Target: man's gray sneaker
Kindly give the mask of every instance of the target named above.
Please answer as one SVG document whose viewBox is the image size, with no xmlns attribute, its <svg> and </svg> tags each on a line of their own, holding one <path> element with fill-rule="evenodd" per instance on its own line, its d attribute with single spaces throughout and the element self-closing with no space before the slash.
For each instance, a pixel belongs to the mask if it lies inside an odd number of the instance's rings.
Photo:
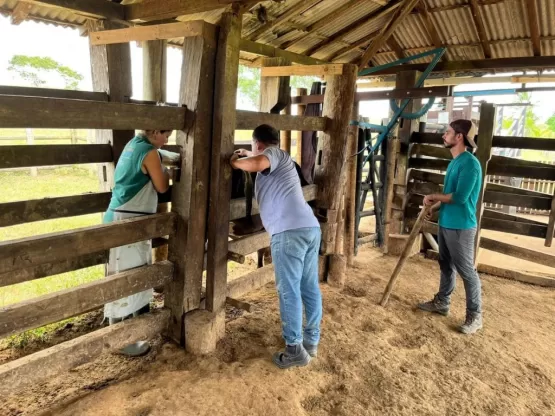
<svg viewBox="0 0 555 416">
<path fill-rule="evenodd" d="M 304 340 L 303 342 L 303 346 L 309 355 L 314 358 L 314 357 L 318 357 L 317 356 L 318 345 L 313 345 L 307 344 Z"/>
<path fill-rule="evenodd" d="M 417 305 L 419 309 L 429 312 L 436 313 L 446 316 L 449 314 L 449 304 L 445 302 L 440 300 L 436 294 L 433 299 L 427 302 L 421 303 Z"/>
<path fill-rule="evenodd" d="M 305 366 L 309 364 L 311 358 L 305 349 L 302 344 L 291 345 L 286 345 L 285 351 L 281 352 L 277 352 L 273 355 L 272 359 L 275 365 L 282 369 L 298 366 Z"/>
<path fill-rule="evenodd" d="M 467 334 L 473 334 L 479 330 L 483 328 L 483 322 L 481 313 L 473 312 L 467 312 L 465 323 L 459 327 L 460 332 Z"/>
</svg>

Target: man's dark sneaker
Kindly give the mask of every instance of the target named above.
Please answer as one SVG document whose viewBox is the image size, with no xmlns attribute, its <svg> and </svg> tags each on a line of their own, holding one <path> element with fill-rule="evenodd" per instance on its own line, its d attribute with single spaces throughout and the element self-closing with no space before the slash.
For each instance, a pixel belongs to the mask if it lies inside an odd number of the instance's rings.
<svg viewBox="0 0 555 416">
<path fill-rule="evenodd" d="M 300 367 L 308 365 L 310 361 L 310 356 L 305 349 L 302 344 L 291 345 L 286 345 L 285 351 L 281 352 L 277 352 L 273 355 L 272 359 L 275 365 L 282 369 L 298 366 Z"/>
<path fill-rule="evenodd" d="M 436 294 L 433 299 L 427 302 L 421 303 L 417 305 L 419 309 L 429 312 L 436 313 L 446 316 L 449 314 L 449 304 L 445 302 L 440 300 Z"/>
<path fill-rule="evenodd" d="M 303 346 L 307 352 L 312 358 L 317 357 L 317 355 L 318 345 L 314 345 L 308 344 L 304 341 L 303 342 Z"/>
</svg>

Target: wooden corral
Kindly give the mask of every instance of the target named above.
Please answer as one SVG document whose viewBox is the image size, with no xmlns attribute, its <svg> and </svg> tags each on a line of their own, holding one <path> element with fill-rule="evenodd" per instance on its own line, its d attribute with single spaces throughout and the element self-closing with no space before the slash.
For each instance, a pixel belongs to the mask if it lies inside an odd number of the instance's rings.
<svg viewBox="0 0 555 416">
<path fill-rule="evenodd" d="M 96 144 L 0 146 L 0 169 L 90 163 L 98 164 L 102 187 L 97 193 L 0 204 L 0 227 L 106 211 L 110 199 L 115 164 L 135 129 L 176 129 L 177 144 L 166 148 L 180 154 L 180 160 L 171 164 L 175 173 L 170 192 L 160 196 L 157 214 L 101 225 L 0 243 L 0 287 L 106 263 L 108 249 L 149 239 L 158 250 L 154 264 L 123 272 L 89 284 L 22 302 L 0 310 L 0 336 L 4 337 L 90 311 L 116 299 L 154 287 L 164 287 L 164 310 L 106 328 L 0 367 L 3 381 L 0 391 L 21 388 L 132 342 L 161 332 L 191 352 L 204 352 L 209 338 L 212 348 L 223 333 L 209 334 L 196 322 L 222 322 L 226 301 L 247 308 L 237 298 L 273 280 L 273 267 L 270 263 L 228 284 L 227 261 L 244 262 L 245 256 L 269 246 L 269 237 L 264 231 L 229 241 L 229 222 L 258 213 L 258 206 L 245 198 L 231 200 L 231 167 L 228 161 L 235 148 L 234 130 L 251 130 L 263 123 L 271 124 L 282 133 L 282 149 L 291 152 L 292 131 L 319 132 L 313 183 L 303 188 L 305 198 L 313 206 L 322 228 L 320 270 L 323 280 L 341 287 L 354 255 L 355 242 L 375 241 L 376 235 L 357 236 L 355 204 L 361 190 L 357 153 L 360 148 L 357 107 L 360 101 L 411 98 L 407 112 L 418 111 L 421 98 L 452 96 L 451 84 L 413 88 L 423 62 L 384 69 L 374 74 L 395 79 L 394 91 L 357 92 L 357 75 L 360 68 L 383 65 L 412 54 L 423 44 L 448 50 L 434 71 L 452 73 L 555 68 L 555 57 L 547 56 L 555 39 L 540 32 L 535 0 L 528 18 L 530 37 L 515 40 L 523 44 L 522 58 L 513 58 L 502 41 L 488 39 L 484 16 L 492 5 L 507 7 L 516 1 L 485 0 L 432 8 L 427 0 L 275 1 L 189 0 L 146 0 L 129 4 L 100 0 L 25 0 L 10 9 L 0 0 L 0 12 L 10 13 L 14 25 L 28 18 L 81 28 L 83 35 L 89 35 L 94 92 L 0 86 L 0 125 L 4 128 L 84 128 L 96 130 Z M 403 119 L 378 158 L 382 164 L 381 204 L 370 214 L 379 213 L 385 247 L 389 234 L 407 233 L 418 214 L 423 195 L 440 190 L 450 153 L 441 147 L 441 135 L 420 133 L 418 120 Z M 551 245 L 555 223 L 555 196 L 491 183 L 483 188 L 479 215 L 482 228 L 535 236 Z M 485 103 L 481 110 L 477 155 L 486 175 L 506 175 L 555 180 L 555 166 L 491 155 L 492 146 L 555 151 L 555 140 L 494 136 L 495 107 Z M 263 67 L 259 112 L 236 110 L 239 63 Z M 476 26 L 476 39 L 467 44 L 456 43 L 434 23 L 438 12 L 450 14 L 465 13 Z M 165 101 L 166 45 L 181 48 L 183 56 L 179 102 L 161 107 L 155 103 Z M 144 100 L 132 99 L 130 45 L 139 40 L 144 48 Z M 549 225 L 482 208 L 485 202 L 551 211 Z M 478 238 L 477 245 L 554 266 L 553 256 Z M 323 77 L 325 94 L 307 95 L 307 90 L 290 93 L 290 76 L 307 75 Z M 424 41 L 408 36 L 414 25 L 423 25 L 427 32 Z M 322 104 L 321 116 L 304 116 L 309 104 Z M 272 18 L 263 22 L 258 17 L 262 4 Z M 436 226 L 428 222 L 424 231 L 433 234 Z M 463 61 L 461 49 L 473 52 Z M 202 351 L 193 341 L 203 339 Z"/>
</svg>

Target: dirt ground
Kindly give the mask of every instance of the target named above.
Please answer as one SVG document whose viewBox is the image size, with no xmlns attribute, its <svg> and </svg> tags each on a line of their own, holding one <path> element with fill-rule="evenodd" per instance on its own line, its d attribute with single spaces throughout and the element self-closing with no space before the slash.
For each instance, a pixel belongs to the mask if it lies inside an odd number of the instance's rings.
<svg viewBox="0 0 555 416">
<path fill-rule="evenodd" d="M 385 257 L 376 249 L 366 246 L 361 249 L 344 289 L 335 289 L 323 284 L 324 313 L 320 354 L 305 368 L 279 370 L 271 364 L 270 355 L 282 346 L 277 301 L 272 283 L 244 299 L 257 307 L 251 314 L 229 308 L 226 335 L 213 355 L 195 358 L 168 342 L 156 338 L 152 351 L 145 357 L 131 359 L 108 355 L 43 384 L 0 401 L 0 415 L 141 415 L 389 415 L 555 415 L 555 361 L 552 354 L 555 341 L 555 291 L 489 276 L 482 276 L 485 329 L 472 337 L 456 333 L 456 326 L 464 319 L 464 290 L 459 280 L 450 317 L 432 316 L 414 309 L 417 302 L 431 297 L 437 288 L 439 271 L 436 262 L 416 256 L 406 265 L 387 308 L 379 307 L 378 302 L 396 261 L 394 257 Z"/>
</svg>

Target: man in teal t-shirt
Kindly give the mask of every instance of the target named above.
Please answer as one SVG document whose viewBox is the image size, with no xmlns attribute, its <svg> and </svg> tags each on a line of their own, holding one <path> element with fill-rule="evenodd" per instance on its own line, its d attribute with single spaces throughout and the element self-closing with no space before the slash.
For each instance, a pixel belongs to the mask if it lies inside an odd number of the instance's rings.
<svg viewBox="0 0 555 416">
<path fill-rule="evenodd" d="M 443 193 L 427 195 L 424 200 L 424 204 L 432 207 L 429 216 L 439 208 L 439 230 L 438 234 L 439 260 L 441 274 L 439 291 L 432 300 L 418 305 L 423 310 L 447 315 L 450 307 L 450 297 L 455 288 L 456 272 L 463 278 L 466 295 L 466 321 L 459 329 L 466 334 L 474 333 L 482 328 L 481 293 L 481 285 L 479 276 L 474 266 L 475 242 L 477 227 L 476 211 L 482 180 L 482 169 L 476 157 L 467 151 L 467 147 L 476 148 L 474 140 L 475 127 L 470 120 L 457 120 L 452 122 L 443 137 L 445 147 L 450 149 L 453 159 L 448 166 L 444 182 Z"/>
</svg>

